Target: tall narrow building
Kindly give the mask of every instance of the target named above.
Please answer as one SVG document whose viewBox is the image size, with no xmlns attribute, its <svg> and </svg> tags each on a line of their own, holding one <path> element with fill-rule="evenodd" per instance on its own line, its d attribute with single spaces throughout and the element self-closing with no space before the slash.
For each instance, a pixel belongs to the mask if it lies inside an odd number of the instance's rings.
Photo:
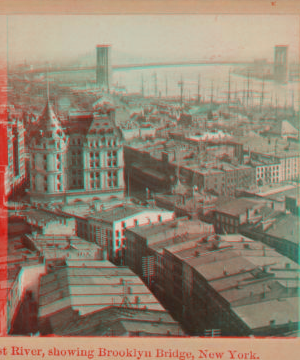
<svg viewBox="0 0 300 360">
<path fill-rule="evenodd" d="M 110 89 L 111 75 L 111 46 L 109 45 L 97 45 L 96 50 L 96 79 L 97 87 L 102 88 L 100 89 L 108 90 Z"/>
<path fill-rule="evenodd" d="M 274 79 L 275 81 L 280 83 L 284 83 L 288 81 L 288 60 L 287 62 L 288 46 L 286 45 L 277 45 L 276 47 L 275 45 L 274 62 Z"/>
</svg>

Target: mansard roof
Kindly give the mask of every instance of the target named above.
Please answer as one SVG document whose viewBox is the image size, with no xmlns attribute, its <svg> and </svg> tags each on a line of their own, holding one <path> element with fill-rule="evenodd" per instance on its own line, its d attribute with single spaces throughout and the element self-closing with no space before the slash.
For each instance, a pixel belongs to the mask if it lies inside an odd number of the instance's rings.
<svg viewBox="0 0 300 360">
<path fill-rule="evenodd" d="M 109 114 L 101 114 L 95 113 L 93 119 L 93 120 L 89 128 L 88 134 L 91 135 L 95 134 L 99 135 L 103 135 L 112 134 L 115 132 L 115 125 L 113 120 Z"/>
<path fill-rule="evenodd" d="M 108 112 L 115 109 L 115 105 L 113 99 L 110 97 L 112 96 L 106 95 L 108 96 L 103 96 L 95 102 L 94 101 L 93 107 L 94 111 L 101 111 Z"/>
</svg>

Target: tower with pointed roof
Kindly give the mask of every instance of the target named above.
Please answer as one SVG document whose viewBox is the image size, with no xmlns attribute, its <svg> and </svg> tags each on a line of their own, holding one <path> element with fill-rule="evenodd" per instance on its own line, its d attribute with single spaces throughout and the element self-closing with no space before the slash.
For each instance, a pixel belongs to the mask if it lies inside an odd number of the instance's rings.
<svg viewBox="0 0 300 360">
<path fill-rule="evenodd" d="M 109 98 L 103 98 L 88 112 L 70 114 L 68 118 L 61 121 L 55 112 L 53 107 L 48 99 L 45 107 L 39 119 L 37 124 L 31 132 L 31 142 L 30 146 L 31 158 L 31 168 L 30 175 L 31 181 L 30 194 L 32 203 L 53 203 L 101 200 L 114 196 L 123 198 L 125 189 L 124 174 L 123 145 L 120 131 L 115 123 L 115 106 Z"/>
<path fill-rule="evenodd" d="M 44 194 L 45 200 L 49 194 L 60 197 L 66 189 L 67 180 L 67 176 L 64 165 L 66 161 L 68 139 L 57 116 L 54 111 L 53 107 L 48 100 L 46 105 L 38 121 L 37 125 L 31 132 L 30 153 L 31 151 L 30 190 L 31 194 L 34 198 L 36 194 Z"/>
</svg>

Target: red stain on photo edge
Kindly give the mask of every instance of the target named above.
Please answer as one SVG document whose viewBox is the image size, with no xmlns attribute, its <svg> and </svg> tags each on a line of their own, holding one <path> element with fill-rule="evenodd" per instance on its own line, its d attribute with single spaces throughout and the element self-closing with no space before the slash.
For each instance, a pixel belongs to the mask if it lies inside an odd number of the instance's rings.
<svg viewBox="0 0 300 360">
<path fill-rule="evenodd" d="M 7 315 L 6 300 L 7 296 L 6 292 L 7 270 L 7 216 L 6 203 L 7 201 L 5 193 L 5 171 L 7 164 L 7 90 L 7 70 L 6 63 L 0 63 L 0 102 L 1 106 L 0 113 L 0 257 L 1 261 L 0 268 L 0 336 L 5 336 L 7 333 L 7 321 L 6 323 Z"/>
</svg>

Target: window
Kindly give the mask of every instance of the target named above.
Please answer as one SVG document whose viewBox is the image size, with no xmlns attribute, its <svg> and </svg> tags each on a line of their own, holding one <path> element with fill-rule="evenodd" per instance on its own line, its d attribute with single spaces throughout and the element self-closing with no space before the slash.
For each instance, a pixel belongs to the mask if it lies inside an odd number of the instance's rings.
<svg viewBox="0 0 300 360">
<path fill-rule="evenodd" d="M 120 231 L 116 230 L 116 235 L 117 239 L 119 236 L 119 232 Z"/>
<path fill-rule="evenodd" d="M 35 191 L 36 190 L 35 177 L 36 176 L 32 176 L 32 191 Z"/>
<path fill-rule="evenodd" d="M 112 171 L 109 171 L 108 174 L 108 186 L 111 188 L 117 187 L 118 185 L 117 173 Z"/>
<path fill-rule="evenodd" d="M 99 153 L 90 153 L 90 168 L 99 168 Z"/>
<path fill-rule="evenodd" d="M 107 166 L 110 167 L 116 167 L 117 165 L 117 151 L 109 151 L 107 154 Z"/>
<path fill-rule="evenodd" d="M 91 172 L 90 175 L 90 179 L 91 179 L 90 183 L 91 188 L 100 188 L 100 173 L 98 172 Z"/>
</svg>

